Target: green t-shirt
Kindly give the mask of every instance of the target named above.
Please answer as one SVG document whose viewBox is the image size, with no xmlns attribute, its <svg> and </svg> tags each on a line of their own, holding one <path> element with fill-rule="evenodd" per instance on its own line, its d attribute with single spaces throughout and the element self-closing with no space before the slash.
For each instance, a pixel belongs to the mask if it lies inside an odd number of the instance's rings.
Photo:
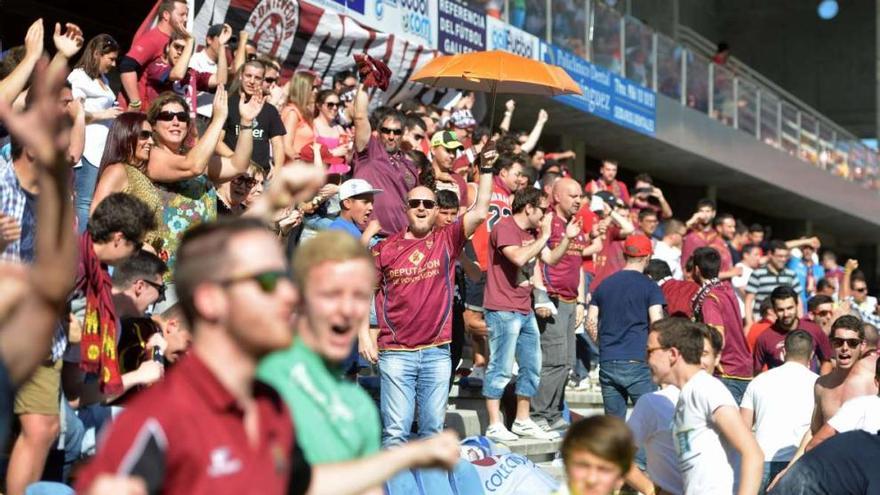
<svg viewBox="0 0 880 495">
<path fill-rule="evenodd" d="M 366 392 L 358 385 L 342 378 L 339 371 L 328 367 L 324 360 L 308 348 L 297 338 L 289 349 L 276 352 L 266 357 L 258 366 L 257 377 L 275 388 L 292 412 L 297 439 L 309 463 L 314 465 L 355 459 L 379 451 L 381 438 L 380 422 L 377 408 Z"/>
</svg>

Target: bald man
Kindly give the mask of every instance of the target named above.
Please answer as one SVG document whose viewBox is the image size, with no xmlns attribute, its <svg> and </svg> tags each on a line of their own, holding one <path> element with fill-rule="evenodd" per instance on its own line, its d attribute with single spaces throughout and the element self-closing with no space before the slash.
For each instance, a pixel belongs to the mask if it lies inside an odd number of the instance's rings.
<svg viewBox="0 0 880 495">
<path fill-rule="evenodd" d="M 541 378 L 537 394 L 532 400 L 532 419 L 549 430 L 563 429 L 568 426 L 562 416 L 565 386 L 575 357 L 575 329 L 583 322 L 585 314 L 585 299 L 582 266 L 582 252 L 591 244 L 589 235 L 584 233 L 579 218 L 575 217 L 581 206 L 582 188 L 574 179 L 562 178 L 554 183 L 552 190 L 553 217 L 550 236 L 536 276 L 540 276 L 550 301 L 556 308 L 556 314 L 539 313 L 538 323 L 541 336 L 542 360 Z"/>
<path fill-rule="evenodd" d="M 438 207 L 435 195 L 431 189 L 421 186 L 409 190 L 406 199 L 408 226 L 404 231 L 396 233 L 373 247 L 373 255 L 379 278 L 375 312 L 379 317 L 378 339 L 363 329 L 360 335 L 361 354 L 373 363 L 378 362 L 380 381 L 380 412 L 383 426 L 382 442 L 385 447 L 401 444 L 408 439 L 415 413 L 418 409 L 418 436 L 424 438 L 440 432 L 444 424 L 451 366 L 450 351 L 455 264 L 467 240 L 488 215 L 493 176 L 492 164 L 497 154 L 493 149 L 483 153 L 476 204 L 455 222 L 445 226 L 435 226 L 438 215 Z"/>
</svg>

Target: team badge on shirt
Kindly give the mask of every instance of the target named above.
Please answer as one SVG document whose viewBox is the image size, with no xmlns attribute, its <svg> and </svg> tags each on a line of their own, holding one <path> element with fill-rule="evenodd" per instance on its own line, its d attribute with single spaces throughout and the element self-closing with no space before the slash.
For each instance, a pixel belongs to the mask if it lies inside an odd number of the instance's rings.
<svg viewBox="0 0 880 495">
<path fill-rule="evenodd" d="M 418 250 L 414 250 L 408 258 L 409 261 L 415 266 L 417 266 L 424 260 L 425 256 L 421 251 Z"/>
</svg>

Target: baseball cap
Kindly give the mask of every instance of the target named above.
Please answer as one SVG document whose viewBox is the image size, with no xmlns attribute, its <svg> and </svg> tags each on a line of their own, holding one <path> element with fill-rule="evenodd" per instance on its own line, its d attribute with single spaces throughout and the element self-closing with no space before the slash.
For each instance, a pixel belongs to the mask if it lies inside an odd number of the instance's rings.
<svg viewBox="0 0 880 495">
<path fill-rule="evenodd" d="M 349 179 L 340 185 L 338 191 L 339 199 L 340 201 L 364 194 L 373 193 L 373 194 L 382 192 L 382 190 L 373 188 L 371 184 L 365 180 L 361 179 Z"/>
<path fill-rule="evenodd" d="M 624 243 L 624 254 L 631 257 L 639 257 L 650 256 L 652 253 L 652 244 L 650 239 L 644 235 L 640 234 L 632 234 L 627 237 Z"/>
<path fill-rule="evenodd" d="M 593 194 L 594 198 L 598 197 L 599 198 L 613 208 L 613 207 L 622 205 L 622 203 L 619 199 L 614 196 L 614 194 L 608 191 L 600 191 Z"/>
<path fill-rule="evenodd" d="M 463 147 L 462 143 L 458 139 L 457 135 L 451 131 L 437 131 L 432 137 L 430 143 L 431 147 L 441 146 L 450 150 L 458 149 Z"/>
</svg>

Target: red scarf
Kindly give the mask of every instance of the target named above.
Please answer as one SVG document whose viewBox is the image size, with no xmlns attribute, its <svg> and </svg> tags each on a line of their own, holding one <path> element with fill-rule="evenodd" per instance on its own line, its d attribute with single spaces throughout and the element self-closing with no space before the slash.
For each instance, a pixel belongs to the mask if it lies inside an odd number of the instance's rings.
<svg viewBox="0 0 880 495">
<path fill-rule="evenodd" d="M 117 359 L 116 339 L 117 331 L 117 320 L 112 299 L 112 285 L 110 276 L 105 265 L 97 258 L 90 234 L 86 230 L 80 238 L 80 278 L 77 284 L 77 290 L 86 293 L 86 309 L 81 344 L 81 357 L 80 368 L 86 372 L 99 374 L 100 392 L 107 394 L 119 394 L 123 392 L 123 387 Z"/>
</svg>

